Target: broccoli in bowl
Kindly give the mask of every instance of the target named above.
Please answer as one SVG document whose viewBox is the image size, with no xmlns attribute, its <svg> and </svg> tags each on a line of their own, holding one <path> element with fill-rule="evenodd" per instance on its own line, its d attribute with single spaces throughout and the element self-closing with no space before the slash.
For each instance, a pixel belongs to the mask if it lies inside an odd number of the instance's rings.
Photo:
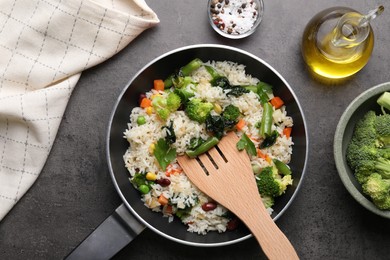
<svg viewBox="0 0 390 260">
<path fill-rule="evenodd" d="M 354 130 L 352 138 L 347 148 L 346 156 L 348 165 L 350 166 L 357 180 L 362 186 L 363 193 L 370 198 L 377 208 L 384 210 L 390 210 L 390 114 L 387 112 L 390 111 L 390 92 L 385 92 L 376 100 L 381 108 L 381 113 L 377 114 L 373 111 L 368 111 L 357 123 Z"/>
</svg>

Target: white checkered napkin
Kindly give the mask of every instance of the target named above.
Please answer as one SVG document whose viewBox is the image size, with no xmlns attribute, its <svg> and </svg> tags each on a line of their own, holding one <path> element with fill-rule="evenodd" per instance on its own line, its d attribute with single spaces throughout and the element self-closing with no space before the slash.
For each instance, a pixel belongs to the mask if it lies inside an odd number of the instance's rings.
<svg viewBox="0 0 390 260">
<path fill-rule="evenodd" d="M 159 19 L 143 0 L 65 0 L 9 0 L 0 2 L 0 221 L 36 180 L 48 156 L 69 98 L 79 78 L 82 71 L 107 59 L 123 48 L 144 30 L 158 23 Z"/>
</svg>

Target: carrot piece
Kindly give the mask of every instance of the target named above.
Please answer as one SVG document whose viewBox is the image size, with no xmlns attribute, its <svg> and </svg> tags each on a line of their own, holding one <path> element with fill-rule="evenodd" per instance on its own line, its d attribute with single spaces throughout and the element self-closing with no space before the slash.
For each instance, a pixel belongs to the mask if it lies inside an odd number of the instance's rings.
<svg viewBox="0 0 390 260">
<path fill-rule="evenodd" d="M 173 170 L 172 164 L 169 164 L 166 169 L 165 174 L 167 177 L 171 177 L 170 176 Z"/>
<path fill-rule="evenodd" d="M 266 154 L 262 153 L 263 152 L 259 149 L 257 149 L 257 156 L 260 158 L 266 159 Z"/>
<path fill-rule="evenodd" d="M 173 164 L 169 164 L 166 169 L 165 174 L 168 178 L 169 177 L 173 174 L 174 175 L 179 174 L 184 171 L 180 168 L 175 168 L 171 165 Z"/>
<path fill-rule="evenodd" d="M 155 81 L 154 79 L 154 89 L 160 91 L 164 91 L 165 86 L 164 85 L 164 81 L 160 79 L 156 79 Z"/>
<path fill-rule="evenodd" d="M 242 119 L 240 119 L 238 123 L 236 125 L 237 130 L 241 131 L 245 125 L 247 123 Z"/>
<path fill-rule="evenodd" d="M 285 127 L 283 130 L 283 135 L 285 135 L 287 139 L 290 138 L 292 130 L 292 128 L 290 127 Z"/>
<path fill-rule="evenodd" d="M 170 215 L 172 215 L 173 211 L 173 209 L 172 205 L 166 205 L 165 210 L 164 208 L 164 213 Z"/>
<path fill-rule="evenodd" d="M 149 99 L 145 97 L 145 98 L 142 99 L 140 105 L 141 108 L 146 108 L 151 106 L 152 105 L 152 101 Z"/>
<path fill-rule="evenodd" d="M 280 97 L 276 96 L 274 97 L 270 100 L 270 103 L 277 109 L 283 106 L 284 104 L 283 100 Z"/>
<path fill-rule="evenodd" d="M 168 199 L 167 198 L 162 195 L 164 194 L 161 194 L 158 198 L 158 202 L 163 206 L 167 205 L 168 203 Z"/>
</svg>

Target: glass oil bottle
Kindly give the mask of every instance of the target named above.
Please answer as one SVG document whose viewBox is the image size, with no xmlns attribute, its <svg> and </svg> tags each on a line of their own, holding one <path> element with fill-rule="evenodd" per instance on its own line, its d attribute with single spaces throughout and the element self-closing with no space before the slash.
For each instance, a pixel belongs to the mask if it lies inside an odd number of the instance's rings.
<svg viewBox="0 0 390 260">
<path fill-rule="evenodd" d="M 383 12 L 384 8 L 381 6 L 376 9 L 371 11 L 367 15 L 363 15 L 353 9 L 345 7 L 335 7 L 327 9 L 319 13 L 312 18 L 307 25 L 304 31 L 301 44 L 303 58 L 312 73 L 322 78 L 333 79 L 340 79 L 347 78 L 361 70 L 367 63 L 372 53 L 374 45 L 374 34 L 369 22 Z"/>
</svg>

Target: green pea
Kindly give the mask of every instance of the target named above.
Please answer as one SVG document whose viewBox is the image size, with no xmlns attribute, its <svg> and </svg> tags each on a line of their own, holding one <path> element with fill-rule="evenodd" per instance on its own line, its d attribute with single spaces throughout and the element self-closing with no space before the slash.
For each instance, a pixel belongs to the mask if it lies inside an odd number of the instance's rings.
<svg viewBox="0 0 390 260">
<path fill-rule="evenodd" d="M 143 116 L 139 116 L 137 119 L 137 123 L 138 125 L 142 125 L 146 123 L 146 118 Z"/>
<path fill-rule="evenodd" d="M 139 191 L 144 194 L 147 194 L 150 190 L 150 188 L 146 185 L 142 184 L 144 185 L 140 185 L 139 187 Z"/>
</svg>

